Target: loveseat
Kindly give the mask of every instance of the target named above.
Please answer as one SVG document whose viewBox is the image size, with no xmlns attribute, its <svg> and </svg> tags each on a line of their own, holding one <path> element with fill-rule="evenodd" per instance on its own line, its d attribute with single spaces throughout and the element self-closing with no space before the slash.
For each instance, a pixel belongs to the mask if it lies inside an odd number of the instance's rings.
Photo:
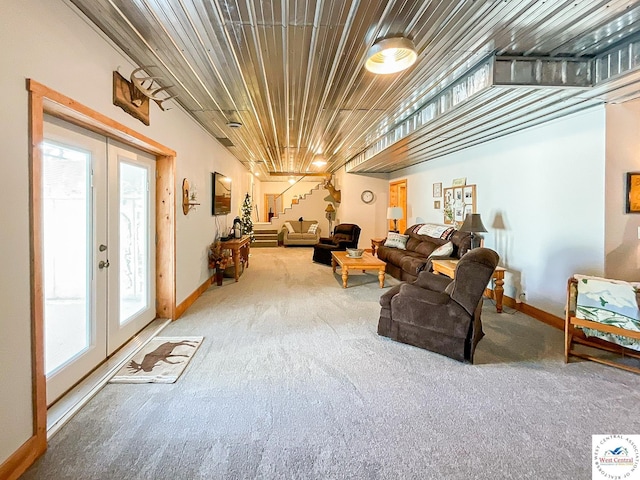
<svg viewBox="0 0 640 480">
<path fill-rule="evenodd" d="M 431 260 L 435 258 L 440 258 L 460 259 L 471 247 L 471 235 L 467 232 L 461 232 L 450 226 L 433 224 L 419 224 L 409 227 L 403 234 L 407 235 L 405 249 L 387 246 L 388 241 L 377 249 L 377 257 L 386 263 L 386 273 L 402 281 L 415 281 L 421 271 L 432 271 Z M 452 252 L 447 255 L 431 255 L 435 250 L 451 241 Z"/>
<path fill-rule="evenodd" d="M 283 244 L 284 246 L 301 245 L 312 246 L 318 243 L 320 238 L 321 229 L 317 221 L 313 220 L 307 220 L 299 221 L 287 221 L 282 225 Z M 315 230 L 316 231 L 310 232 L 311 225 L 316 225 Z"/>
</svg>

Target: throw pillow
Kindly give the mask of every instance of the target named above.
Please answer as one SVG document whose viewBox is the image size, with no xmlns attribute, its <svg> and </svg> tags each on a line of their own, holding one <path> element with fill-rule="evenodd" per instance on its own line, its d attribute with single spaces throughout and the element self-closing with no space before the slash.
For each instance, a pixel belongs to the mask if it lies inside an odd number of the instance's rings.
<svg viewBox="0 0 640 480">
<path fill-rule="evenodd" d="M 318 224 L 316 223 L 312 224 L 311 224 L 309 228 L 307 233 L 314 234 L 316 233 L 318 226 Z"/>
<path fill-rule="evenodd" d="M 440 257 L 446 257 L 450 256 L 453 252 L 453 246 L 452 242 L 448 242 L 435 249 L 429 256 L 429 258 L 435 256 Z"/>
<path fill-rule="evenodd" d="M 290 223 L 291 222 L 285 222 L 284 225 L 287 229 L 289 234 L 290 233 L 295 233 L 295 231 L 293 227 Z"/>
<path fill-rule="evenodd" d="M 406 244 L 410 236 L 393 232 L 388 232 L 387 238 L 384 244 L 384 246 L 393 248 L 397 248 L 402 250 L 406 250 Z"/>
</svg>

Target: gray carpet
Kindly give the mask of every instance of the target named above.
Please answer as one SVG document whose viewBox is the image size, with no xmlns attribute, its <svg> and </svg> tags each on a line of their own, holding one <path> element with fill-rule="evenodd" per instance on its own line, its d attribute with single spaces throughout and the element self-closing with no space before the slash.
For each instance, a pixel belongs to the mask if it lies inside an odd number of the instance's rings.
<svg viewBox="0 0 640 480">
<path fill-rule="evenodd" d="M 351 276 L 349 289 L 341 289 L 341 277 L 326 266 L 312 264 L 310 248 L 253 249 L 250 266 L 237 284 L 228 278 L 222 287 L 212 286 L 181 319 L 167 327 L 161 335 L 205 335 L 205 341 L 177 384 L 108 385 L 51 440 L 48 452 L 22 478 L 27 479 L 410 479 L 591 479 L 591 434 L 640 433 L 640 376 L 590 362 L 563 363 L 563 333 L 518 313 L 497 315 L 491 302 L 486 302 L 483 314 L 486 336 L 478 345 L 475 365 L 465 365 L 439 355 L 376 336 L 380 292 L 375 272 Z"/>
</svg>

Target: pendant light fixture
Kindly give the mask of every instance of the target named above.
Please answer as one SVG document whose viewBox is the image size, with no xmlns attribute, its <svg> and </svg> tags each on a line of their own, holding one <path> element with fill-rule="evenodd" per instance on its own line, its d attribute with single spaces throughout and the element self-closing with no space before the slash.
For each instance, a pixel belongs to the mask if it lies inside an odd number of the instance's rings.
<svg viewBox="0 0 640 480">
<path fill-rule="evenodd" d="M 414 44 L 411 40 L 403 37 L 393 37 L 376 41 L 368 51 L 365 68 L 371 72 L 377 74 L 383 74 L 396 73 L 406 69 L 413 65 L 417 59 L 417 55 Z"/>
</svg>

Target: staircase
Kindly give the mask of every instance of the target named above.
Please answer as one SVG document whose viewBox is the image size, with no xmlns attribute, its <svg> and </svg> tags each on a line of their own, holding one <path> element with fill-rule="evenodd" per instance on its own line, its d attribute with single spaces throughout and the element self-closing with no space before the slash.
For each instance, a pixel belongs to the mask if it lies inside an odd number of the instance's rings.
<svg viewBox="0 0 640 480">
<path fill-rule="evenodd" d="M 278 247 L 278 241 L 279 233 L 285 221 L 297 221 L 299 217 L 303 216 L 308 220 L 321 220 L 324 215 L 324 210 L 326 205 L 325 192 L 320 188 L 322 184 L 318 183 L 312 187 L 308 194 L 302 195 L 297 203 L 285 208 L 283 212 L 277 212 L 270 222 L 253 222 L 255 241 L 252 243 L 251 248 L 271 247 Z"/>
<path fill-rule="evenodd" d="M 255 241 L 251 244 L 251 248 L 276 247 L 278 246 L 278 230 L 272 228 L 262 229 L 256 229 L 254 224 L 254 233 Z"/>
</svg>

